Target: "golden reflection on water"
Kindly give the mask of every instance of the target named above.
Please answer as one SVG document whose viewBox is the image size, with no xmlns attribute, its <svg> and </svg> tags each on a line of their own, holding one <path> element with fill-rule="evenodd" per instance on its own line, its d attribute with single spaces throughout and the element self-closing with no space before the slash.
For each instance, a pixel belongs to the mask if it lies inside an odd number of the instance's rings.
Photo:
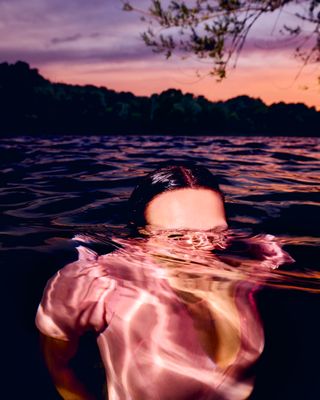
<svg viewBox="0 0 320 400">
<path fill-rule="evenodd" d="M 94 327 L 99 333 L 97 340 L 106 371 L 110 399 L 142 399 L 161 400 L 194 398 L 199 399 L 227 398 L 234 400 L 245 400 L 253 390 L 254 376 L 251 368 L 259 358 L 264 348 L 264 331 L 256 304 L 255 294 L 261 287 L 266 286 L 320 292 L 319 273 L 314 271 L 306 272 L 288 270 L 294 263 L 293 259 L 282 247 L 281 241 L 271 235 L 262 234 L 253 236 L 230 230 L 193 231 L 189 230 L 154 230 L 147 226 L 140 238 L 120 238 L 112 236 L 110 240 L 102 235 L 76 235 L 74 239 L 78 242 L 79 259 L 60 270 L 53 278 L 48 285 L 37 315 L 37 326 L 46 335 L 66 340 L 71 333 L 81 328 Z M 116 250 L 110 253 L 99 255 L 89 247 L 92 242 L 111 244 Z M 144 380 L 148 375 L 148 385 Z"/>
</svg>

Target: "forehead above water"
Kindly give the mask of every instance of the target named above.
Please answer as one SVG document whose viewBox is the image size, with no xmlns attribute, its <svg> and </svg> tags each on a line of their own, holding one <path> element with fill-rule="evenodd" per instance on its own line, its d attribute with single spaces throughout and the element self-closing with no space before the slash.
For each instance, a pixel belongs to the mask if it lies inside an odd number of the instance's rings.
<svg viewBox="0 0 320 400">
<path fill-rule="evenodd" d="M 145 216 L 146 220 L 149 225 L 165 229 L 192 229 L 205 230 L 212 229 L 219 226 L 227 226 L 226 221 L 223 200 L 219 193 L 209 189 L 203 188 L 179 188 L 161 193 L 151 200 L 147 206 L 145 212 Z"/>
</svg>

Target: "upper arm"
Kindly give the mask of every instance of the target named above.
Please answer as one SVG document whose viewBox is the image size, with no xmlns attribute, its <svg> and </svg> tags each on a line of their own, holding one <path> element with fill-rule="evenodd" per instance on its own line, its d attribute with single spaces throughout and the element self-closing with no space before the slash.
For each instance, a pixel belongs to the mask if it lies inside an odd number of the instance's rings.
<svg viewBox="0 0 320 400">
<path fill-rule="evenodd" d="M 42 299 L 38 309 L 35 322 L 37 327 L 43 335 L 59 340 L 66 341 L 74 340 L 88 330 L 102 331 L 107 325 L 107 303 L 106 298 L 112 291 L 114 287 L 114 283 L 110 280 L 104 268 L 97 263 L 97 258 L 93 252 L 79 245 L 79 259 L 75 262 L 68 264 L 54 275 L 48 282 L 44 291 Z"/>
</svg>

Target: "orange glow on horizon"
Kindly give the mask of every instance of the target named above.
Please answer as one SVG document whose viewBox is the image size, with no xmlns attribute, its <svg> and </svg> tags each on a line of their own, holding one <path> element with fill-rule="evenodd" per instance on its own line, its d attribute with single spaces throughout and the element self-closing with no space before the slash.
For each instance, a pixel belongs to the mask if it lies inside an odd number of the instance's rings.
<svg viewBox="0 0 320 400">
<path fill-rule="evenodd" d="M 268 105 L 282 101 L 286 103 L 304 103 L 308 106 L 313 106 L 320 111 L 320 85 L 317 80 L 318 73 L 310 66 L 305 68 L 301 75 L 295 80 L 299 64 L 276 65 L 271 68 L 267 65 L 263 68 L 253 63 L 232 70 L 226 79 L 220 83 L 216 82 L 215 77 L 205 76 L 209 68 L 203 73 L 202 79 L 197 77 L 195 68 L 184 68 L 168 63 L 156 67 L 145 61 L 140 61 L 131 66 L 121 64 L 77 65 L 50 64 L 40 68 L 40 73 L 52 81 L 73 84 L 102 86 L 118 91 L 129 91 L 140 96 L 148 96 L 154 93 L 160 93 L 166 89 L 173 88 L 192 93 L 196 96 L 202 95 L 211 101 L 226 100 L 241 95 L 247 95 L 261 99 Z"/>
</svg>

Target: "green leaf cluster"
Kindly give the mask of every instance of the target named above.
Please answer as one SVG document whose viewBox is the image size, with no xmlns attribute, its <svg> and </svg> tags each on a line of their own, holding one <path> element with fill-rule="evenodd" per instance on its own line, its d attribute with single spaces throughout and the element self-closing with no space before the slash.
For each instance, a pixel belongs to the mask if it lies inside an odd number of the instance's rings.
<svg viewBox="0 0 320 400">
<path fill-rule="evenodd" d="M 219 81 L 225 78 L 230 67 L 234 68 L 248 35 L 252 28 L 263 15 L 273 13 L 276 22 L 280 12 L 294 8 L 300 10 L 295 13 L 298 25 L 292 26 L 285 24 L 279 29 L 279 35 L 286 35 L 287 39 L 294 39 L 296 44 L 294 55 L 303 62 L 303 66 L 309 63 L 320 61 L 320 0 L 312 0 L 208 0 L 172 1 L 150 0 L 150 5 L 148 11 L 144 11 L 144 20 L 149 24 L 147 29 L 141 34 L 143 41 L 157 53 L 164 53 L 167 59 L 176 53 L 186 59 L 186 55 L 195 55 L 200 59 L 209 59 L 211 63 L 210 74 Z M 124 10 L 143 12 L 137 9 L 128 2 L 125 2 Z"/>
</svg>

